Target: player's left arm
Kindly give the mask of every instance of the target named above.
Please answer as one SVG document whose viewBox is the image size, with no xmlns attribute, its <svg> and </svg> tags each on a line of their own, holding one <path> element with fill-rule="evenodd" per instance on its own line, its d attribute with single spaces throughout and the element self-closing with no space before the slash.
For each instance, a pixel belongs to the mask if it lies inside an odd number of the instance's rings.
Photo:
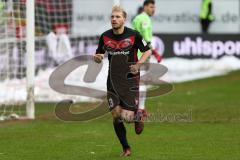
<svg viewBox="0 0 240 160">
<path fill-rule="evenodd" d="M 136 45 L 137 47 L 143 54 L 136 64 L 130 66 L 130 72 L 134 74 L 137 74 L 138 73 L 141 66 L 148 58 L 152 53 L 150 46 L 148 44 L 143 38 L 140 34 L 141 33 L 137 32 L 135 42 L 136 40 Z"/>
<path fill-rule="evenodd" d="M 148 58 L 152 53 L 151 49 L 150 49 L 146 51 L 145 51 L 143 55 L 142 55 L 140 59 L 135 65 L 131 65 L 130 68 L 130 72 L 133 74 L 137 74 L 138 73 L 141 66 Z"/>
<path fill-rule="evenodd" d="M 148 49 L 150 50 L 145 51 L 137 63 L 139 65 L 141 65 L 146 62 L 146 61 L 152 53 L 151 49 Z"/>
</svg>

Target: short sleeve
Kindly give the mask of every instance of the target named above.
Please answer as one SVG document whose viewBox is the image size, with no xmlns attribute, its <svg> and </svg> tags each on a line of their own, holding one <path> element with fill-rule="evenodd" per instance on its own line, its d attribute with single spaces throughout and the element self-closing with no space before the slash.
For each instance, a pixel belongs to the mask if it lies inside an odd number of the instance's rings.
<svg viewBox="0 0 240 160">
<path fill-rule="evenodd" d="M 99 39 L 98 48 L 96 50 L 96 54 L 104 54 L 105 53 L 104 48 L 103 35 L 101 35 L 101 37 Z"/>
<path fill-rule="evenodd" d="M 149 50 L 150 48 L 148 44 L 143 38 L 138 31 L 136 34 L 136 45 L 138 49 L 142 52 L 145 52 Z"/>
</svg>

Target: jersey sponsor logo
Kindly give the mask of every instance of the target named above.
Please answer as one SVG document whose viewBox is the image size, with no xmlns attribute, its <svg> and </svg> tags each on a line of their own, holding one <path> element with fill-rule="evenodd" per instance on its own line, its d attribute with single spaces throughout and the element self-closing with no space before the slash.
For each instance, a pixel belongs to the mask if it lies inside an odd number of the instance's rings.
<svg viewBox="0 0 240 160">
<path fill-rule="evenodd" d="M 130 54 L 130 51 L 107 51 L 108 54 L 113 55 L 126 55 Z"/>
</svg>

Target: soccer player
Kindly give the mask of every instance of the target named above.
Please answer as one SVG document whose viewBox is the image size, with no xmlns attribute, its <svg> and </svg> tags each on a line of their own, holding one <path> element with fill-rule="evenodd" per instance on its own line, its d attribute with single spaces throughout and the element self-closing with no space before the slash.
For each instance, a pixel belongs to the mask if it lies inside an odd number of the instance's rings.
<svg viewBox="0 0 240 160">
<path fill-rule="evenodd" d="M 143 12 L 138 15 L 134 18 L 132 22 L 133 28 L 139 32 L 147 43 L 148 43 L 149 46 L 151 46 L 152 36 L 153 36 L 152 29 L 152 22 L 150 18 L 150 17 L 154 15 L 155 9 L 155 1 L 153 0 L 145 0 L 143 4 Z M 142 85 L 141 84 L 140 89 L 139 108 L 137 114 L 139 114 L 142 118 L 142 120 L 137 122 L 136 126 L 140 125 L 142 126 L 141 128 L 142 130 L 136 130 L 137 132 L 135 133 L 139 134 L 143 131 L 144 122 L 143 124 L 144 119 L 147 115 L 145 108 L 146 90 L 146 86 Z M 161 56 L 153 49 L 152 48 L 152 53 L 159 63 L 161 60 Z M 139 52 L 138 50 L 138 56 L 139 58 L 143 55 L 140 50 Z M 139 73 L 142 75 L 146 72 L 142 71 Z"/>
<path fill-rule="evenodd" d="M 154 15 L 155 11 L 155 1 L 153 0 L 145 0 L 143 4 L 142 11 L 141 13 L 138 9 L 138 13 L 140 13 L 134 18 L 132 24 L 134 29 L 138 31 L 142 35 L 144 39 L 147 43 L 151 43 L 153 34 L 152 31 L 152 22 L 150 18 L 150 17 Z M 153 54 L 159 63 L 161 60 L 161 56 L 154 50 L 153 49 Z M 140 51 L 138 54 L 139 58 L 142 54 Z"/>
<path fill-rule="evenodd" d="M 108 78 L 107 83 L 107 88 L 108 92 L 107 97 L 109 105 L 109 109 L 111 112 L 113 119 L 113 124 L 115 132 L 122 146 L 123 150 L 121 156 L 131 156 L 131 149 L 127 141 L 126 134 L 126 130 L 123 122 L 133 122 L 135 114 L 138 108 L 138 92 L 132 92 L 129 87 L 134 86 L 138 89 L 138 85 L 139 71 L 140 67 L 147 59 L 151 54 L 150 48 L 138 32 L 127 27 L 125 27 L 125 23 L 127 15 L 125 11 L 119 6 L 114 6 L 112 10 L 111 17 L 111 21 L 112 29 L 108 30 L 101 35 L 96 53 L 94 57 L 95 62 L 101 63 L 105 52 L 108 56 L 109 64 Z M 144 55 L 138 60 L 136 51 L 139 49 Z M 134 83 L 133 86 L 129 84 Z M 131 83 L 127 82 L 131 81 Z"/>
</svg>

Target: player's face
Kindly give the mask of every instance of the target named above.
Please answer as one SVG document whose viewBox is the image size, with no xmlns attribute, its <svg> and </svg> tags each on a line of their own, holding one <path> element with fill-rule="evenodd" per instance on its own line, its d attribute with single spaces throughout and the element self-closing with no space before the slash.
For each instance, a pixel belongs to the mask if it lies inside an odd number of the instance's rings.
<svg viewBox="0 0 240 160">
<path fill-rule="evenodd" d="M 111 16 L 111 20 L 112 28 L 117 30 L 118 29 L 124 26 L 125 20 L 124 16 L 123 18 L 123 13 L 119 11 L 115 11 L 113 12 L 112 12 Z"/>
<path fill-rule="evenodd" d="M 153 16 L 155 12 L 155 5 L 150 3 L 151 4 L 149 4 L 145 6 L 147 8 L 145 9 L 147 13 L 149 16 Z"/>
</svg>

